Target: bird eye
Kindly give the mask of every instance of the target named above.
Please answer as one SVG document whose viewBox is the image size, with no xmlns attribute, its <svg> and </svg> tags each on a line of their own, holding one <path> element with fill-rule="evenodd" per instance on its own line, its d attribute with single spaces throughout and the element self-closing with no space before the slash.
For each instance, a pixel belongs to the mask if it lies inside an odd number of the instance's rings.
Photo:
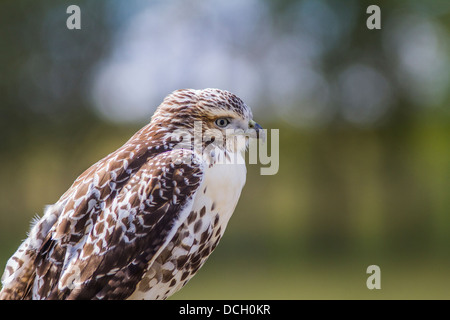
<svg viewBox="0 0 450 320">
<path fill-rule="evenodd" d="M 230 122 L 228 119 L 224 118 L 220 118 L 216 120 L 215 119 L 215 124 L 219 127 L 223 128 L 227 126 Z"/>
</svg>

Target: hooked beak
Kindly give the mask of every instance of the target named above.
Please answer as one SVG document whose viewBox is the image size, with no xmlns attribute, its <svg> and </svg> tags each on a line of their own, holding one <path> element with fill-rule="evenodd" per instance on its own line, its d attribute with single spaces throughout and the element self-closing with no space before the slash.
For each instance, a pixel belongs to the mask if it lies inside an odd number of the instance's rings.
<svg viewBox="0 0 450 320">
<path fill-rule="evenodd" d="M 265 140 L 265 133 L 261 125 L 260 125 L 253 120 L 250 120 L 249 123 L 249 129 L 254 129 L 256 132 L 256 138 L 259 139 L 263 139 L 264 142 Z"/>
</svg>

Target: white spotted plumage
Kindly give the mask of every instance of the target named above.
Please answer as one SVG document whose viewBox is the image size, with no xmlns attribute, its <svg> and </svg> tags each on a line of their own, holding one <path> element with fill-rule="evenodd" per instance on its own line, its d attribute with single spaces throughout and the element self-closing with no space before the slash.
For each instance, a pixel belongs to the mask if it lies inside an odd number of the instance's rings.
<svg viewBox="0 0 450 320">
<path fill-rule="evenodd" d="M 156 260 L 145 273 L 143 279 L 129 299 L 164 299 L 173 294 L 186 284 L 206 260 L 210 253 L 217 245 L 224 232 L 228 222 L 236 206 L 246 179 L 246 169 L 244 164 L 219 164 L 211 167 L 205 166 L 203 179 L 192 201 L 191 213 L 198 215 L 190 224 L 187 218 L 177 231 L 180 234 L 186 234 L 181 241 L 181 245 L 174 241 L 164 249 L 171 254 L 166 259 Z M 198 252 L 199 247 L 201 242 L 210 252 L 202 257 L 191 270 L 179 268 L 173 268 L 168 266 L 179 266 L 183 263 L 177 263 L 182 256 L 195 256 Z M 154 276 L 158 274 L 164 274 L 171 273 L 170 279 Z M 200 215 L 204 207 L 205 213 Z M 207 241 L 202 240 L 202 235 Z M 199 226 L 197 231 L 195 226 Z"/>
<path fill-rule="evenodd" d="M 33 225 L 28 237 L 8 262 L 2 280 L 3 287 L 0 293 L 0 299 L 164 299 L 179 290 L 199 269 L 217 245 L 235 208 L 245 183 L 246 171 L 242 156 L 245 145 L 222 144 L 203 141 L 202 148 L 176 148 L 178 141 L 173 139 L 175 130 L 183 129 L 192 133 L 195 121 L 201 120 L 205 129 L 214 128 L 214 119 L 225 116 L 233 120 L 233 126 L 246 131 L 252 121 L 252 112 L 238 97 L 224 90 L 212 89 L 197 90 L 183 89 L 174 92 L 166 97 L 155 113 L 150 123 L 139 131 L 123 146 L 92 166 L 82 174 L 54 205 L 47 207 L 43 217 Z M 221 163 L 225 159 L 239 158 L 237 163 Z M 214 152 L 202 152 L 211 144 L 215 147 Z"/>
</svg>

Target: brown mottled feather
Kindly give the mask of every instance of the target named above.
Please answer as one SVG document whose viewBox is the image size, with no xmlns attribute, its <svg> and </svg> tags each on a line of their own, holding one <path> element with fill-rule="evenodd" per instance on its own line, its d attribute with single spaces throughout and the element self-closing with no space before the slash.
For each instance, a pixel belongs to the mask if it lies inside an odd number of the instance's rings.
<svg viewBox="0 0 450 320">
<path fill-rule="evenodd" d="M 217 210 L 206 194 L 206 185 L 200 193 L 209 203 L 191 212 L 193 200 L 204 177 L 203 161 L 195 152 L 174 150 L 175 142 L 171 140 L 173 131 L 182 128 L 191 130 L 195 120 L 213 119 L 216 112 L 234 115 L 247 122 L 252 117 L 250 109 L 236 96 L 226 91 L 216 89 L 194 90 L 186 89 L 176 91 L 166 97 L 153 116 L 151 122 L 140 130 L 123 146 L 93 165 L 78 177 L 73 184 L 54 205 L 48 206 L 43 217 L 34 224 L 28 237 L 8 262 L 2 279 L 4 287 L 0 293 L 0 299 L 124 299 L 130 297 L 140 284 L 141 289 L 151 290 L 153 272 L 159 272 L 158 279 L 171 289 L 153 296 L 157 298 L 165 298 L 169 293 L 185 284 L 200 267 L 219 241 L 231 213 L 227 210 L 222 229 L 219 222 L 219 213 L 215 212 L 212 220 L 207 210 Z M 173 160 L 187 155 L 192 161 L 179 163 Z M 175 263 L 181 272 L 176 276 L 173 269 Z M 234 194 L 230 207 L 234 209 L 236 198 Z M 178 247 L 183 254 L 174 254 Z M 236 195 L 239 196 L 242 182 Z"/>
</svg>

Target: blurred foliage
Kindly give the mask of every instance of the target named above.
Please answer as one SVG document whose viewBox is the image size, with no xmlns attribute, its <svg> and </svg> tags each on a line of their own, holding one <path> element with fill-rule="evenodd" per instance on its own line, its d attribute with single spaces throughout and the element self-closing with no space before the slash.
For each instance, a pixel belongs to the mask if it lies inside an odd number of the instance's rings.
<svg viewBox="0 0 450 320">
<path fill-rule="evenodd" d="M 365 2 L 349 1 L 346 7 L 335 1 L 328 1 L 337 14 L 345 14 L 346 10 L 358 11 L 357 18 L 346 38 L 324 55 L 321 61 L 323 71 L 329 79 L 336 78 L 338 71 L 353 60 L 368 61 L 392 81 L 396 101 L 381 119 L 370 125 L 358 125 L 336 115 L 322 125 L 309 127 L 297 126 L 286 118 L 255 113 L 255 120 L 261 115 L 263 127 L 280 129 L 280 170 L 275 176 L 260 176 L 259 165 L 249 165 L 247 182 L 235 213 L 219 246 L 200 273 L 175 298 L 369 298 L 450 298 L 446 285 L 448 280 L 450 229 L 450 132 L 449 95 L 438 105 L 418 107 L 396 77 L 395 62 L 383 48 L 380 32 L 369 32 L 365 27 Z M 41 213 L 44 206 L 55 202 L 83 170 L 121 145 L 146 122 L 124 125 L 110 123 L 99 117 L 89 97 L 92 73 L 110 49 L 114 30 L 121 25 L 113 24 L 105 1 L 19 1 L 0 3 L 0 265 L 1 269 L 25 236 L 32 216 Z M 450 35 L 449 2 L 379 1 L 384 19 L 401 12 L 404 4 L 416 13 L 431 16 L 444 29 L 447 39 Z M 269 1 L 274 27 L 283 32 L 289 32 L 289 11 L 298 1 Z M 70 3 L 83 6 L 83 32 L 71 32 L 65 28 L 66 8 Z M 365 288 L 366 267 L 371 264 L 379 264 L 382 271 L 382 291 L 371 292 Z M 261 107 L 261 113 L 278 106 L 266 105 Z"/>
</svg>

